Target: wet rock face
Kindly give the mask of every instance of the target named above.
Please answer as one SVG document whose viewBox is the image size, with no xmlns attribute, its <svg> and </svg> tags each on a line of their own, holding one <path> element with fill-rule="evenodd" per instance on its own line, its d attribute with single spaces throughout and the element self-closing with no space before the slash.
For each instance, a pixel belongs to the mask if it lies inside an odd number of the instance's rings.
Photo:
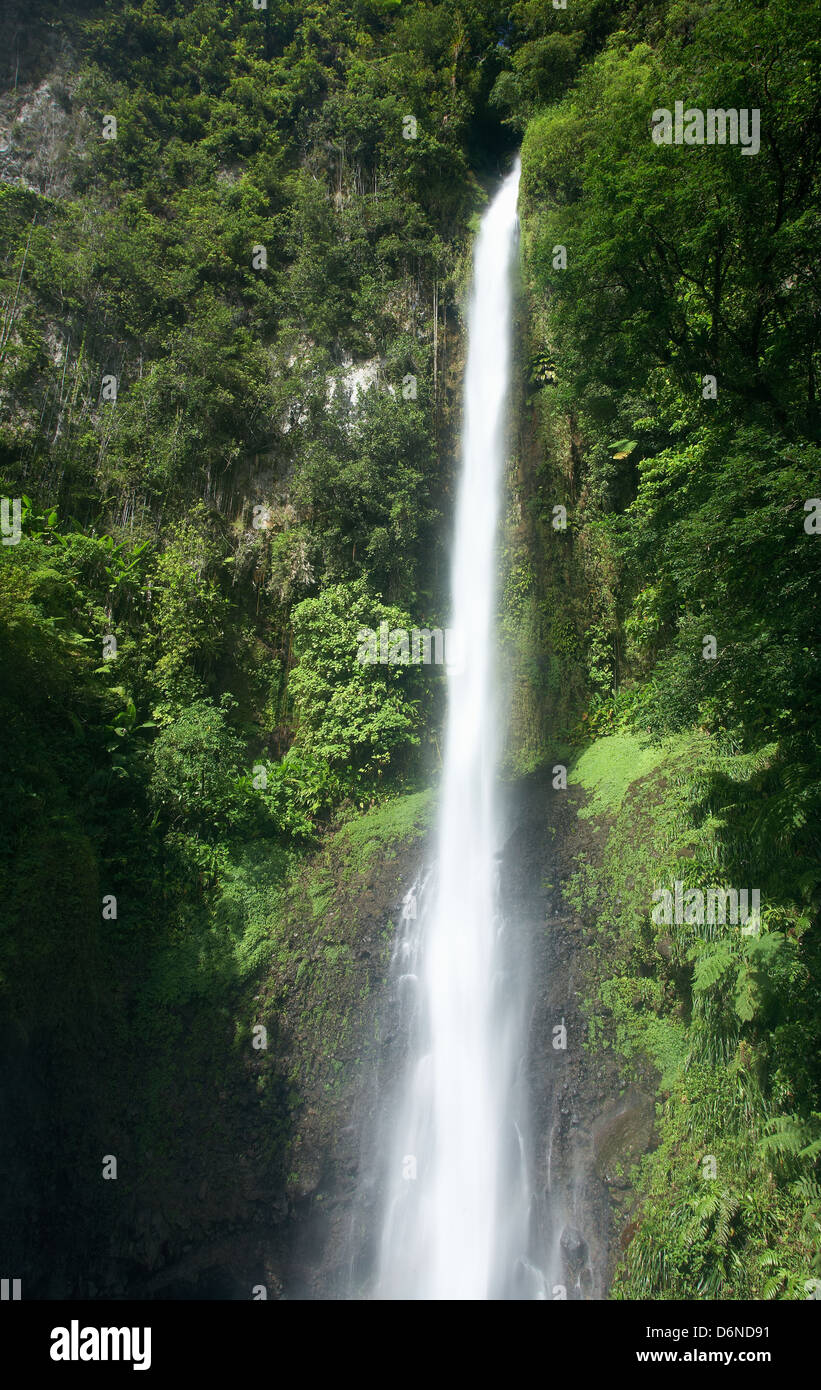
<svg viewBox="0 0 821 1390">
<path fill-rule="evenodd" d="M 587 823 L 576 816 L 583 797 L 578 789 L 555 791 L 549 773 L 538 771 L 516 786 L 509 811 L 511 829 L 502 863 L 502 886 L 509 920 L 522 932 L 530 965 L 523 971 L 522 988 L 529 992 L 530 1025 L 525 1062 L 529 1103 L 528 1159 L 534 1193 L 529 1259 L 544 1272 L 548 1298 L 605 1299 L 619 1251 L 617 1233 L 634 1200 L 627 1175 L 631 1164 L 653 1144 L 653 1094 L 628 1086 L 621 1060 L 610 1050 L 594 1052 L 586 1048 L 587 1026 L 583 1008 L 586 946 L 583 923 L 562 899 L 562 883 L 576 870 L 575 855 L 598 842 Z"/>
<path fill-rule="evenodd" d="M 533 1191 L 530 1247 L 517 1274 L 517 1298 L 605 1299 L 618 1253 L 618 1232 L 633 1202 L 625 1172 L 653 1142 L 653 1101 L 651 1092 L 628 1086 L 618 1058 L 610 1050 L 597 1053 L 586 1050 L 587 1028 L 583 1007 L 586 945 L 582 923 L 563 901 L 560 886 L 573 871 L 583 839 L 593 837 L 587 822 L 577 819 L 581 791 L 554 791 L 550 776 L 534 773 L 512 789 L 505 816 L 510 832 L 498 864 L 507 924 L 520 940 L 516 983 L 530 1022 L 521 1075 L 523 1113 L 530 1112 L 524 1138 Z M 379 1166 L 363 1141 L 373 1130 L 401 1061 L 405 1041 L 394 1011 L 387 1007 L 388 980 L 373 975 L 375 1071 L 363 1075 L 359 1090 L 349 1092 L 346 1124 L 328 1136 L 328 1170 L 311 1198 L 327 1203 L 321 1236 L 317 1208 L 306 1206 L 295 1227 L 296 1241 L 291 1247 L 289 1296 L 350 1297 L 367 1288 L 379 1241 Z"/>
<path fill-rule="evenodd" d="M 516 1298 L 604 1299 L 633 1210 L 629 1168 L 653 1144 L 653 1089 L 628 1084 L 613 1050 L 587 1051 L 584 1008 L 586 945 L 583 925 L 562 899 L 561 889 L 590 830 L 577 816 L 580 791 L 554 791 L 549 776 L 534 774 L 513 788 L 506 818 L 511 831 L 498 865 L 508 924 L 522 940 L 516 986 L 525 1004 L 530 1024 L 521 1072 L 523 1110 L 530 1114 L 524 1137 L 533 1193 L 530 1247 L 521 1263 Z M 362 1063 L 345 1070 L 340 1088 L 330 1091 L 325 1072 L 305 1073 L 285 1169 L 262 1175 L 252 1157 L 241 1169 L 242 1200 L 226 1222 L 225 1185 L 213 1175 L 199 1202 L 201 1222 L 181 1249 L 172 1230 L 153 1230 L 157 1250 L 150 1278 L 136 1280 L 142 1297 L 249 1297 L 251 1288 L 265 1284 L 268 1298 L 327 1299 L 366 1296 L 377 1253 L 381 1212 L 378 1157 L 367 1148 L 402 1059 L 406 1039 L 389 997 L 390 922 L 396 922 L 398 902 L 431 848 L 418 841 L 388 863 L 379 858 L 356 890 L 357 924 L 349 955 L 358 994 L 367 987 L 367 1002 L 347 1049 Z M 316 1043 L 294 978 L 279 1044 L 287 1068 L 304 1060 Z M 249 1115 L 234 1135 L 235 1148 L 254 1148 L 263 1137 Z M 328 984 L 324 967 L 316 977 Z"/>
<path fill-rule="evenodd" d="M 273 1068 L 262 1104 L 257 1090 L 262 1054 L 253 1054 L 247 1071 L 208 1089 L 180 1076 L 172 1100 L 199 1156 L 196 1166 L 180 1139 L 172 1172 L 155 1167 L 153 1148 L 123 1167 L 144 1175 L 116 1230 L 101 1231 L 92 1285 L 62 1277 L 41 1296 L 248 1299 L 262 1286 L 268 1298 L 326 1299 L 366 1296 L 377 1255 L 381 1221 L 380 1162 L 365 1146 L 402 1062 L 406 1040 L 387 987 L 392 932 L 403 893 L 431 852 L 420 839 L 373 861 L 368 872 L 347 882 L 341 870 L 319 922 L 316 942 L 305 939 L 305 967 L 296 957 L 258 986 L 250 1016 L 271 1020 Z M 523 1137 L 532 1189 L 530 1246 L 517 1271 L 515 1298 L 605 1299 L 619 1250 L 636 1229 L 629 1169 L 653 1143 L 653 1088 L 627 1085 L 614 1052 L 586 1050 L 584 929 L 559 891 L 589 830 L 576 814 L 580 792 L 554 792 L 549 777 L 535 774 L 514 788 L 507 816 L 510 833 L 498 866 L 508 925 L 522 941 L 516 982 L 530 1024 L 521 1068 L 522 1110 L 530 1116 Z M 350 948 L 334 986 L 322 934 L 338 913 Z M 294 1105 L 286 1085 L 297 1066 L 302 1068 Z M 351 1012 L 352 1028 L 341 1035 L 338 1016 Z M 286 1131 L 277 1137 L 271 1125 L 278 1115 Z"/>
<path fill-rule="evenodd" d="M 588 1256 L 588 1246 L 581 1233 L 576 1227 L 566 1226 L 562 1232 L 560 1240 L 560 1248 L 568 1269 L 574 1274 L 579 1274 L 587 1264 Z"/>
<path fill-rule="evenodd" d="M 654 1129 L 654 1104 L 652 1096 L 632 1088 L 621 1098 L 604 1109 L 595 1124 L 593 1133 L 594 1165 L 597 1174 L 610 1188 L 613 1200 L 620 1200 L 612 1194 L 629 1189 L 623 1174 L 652 1144 Z"/>
</svg>

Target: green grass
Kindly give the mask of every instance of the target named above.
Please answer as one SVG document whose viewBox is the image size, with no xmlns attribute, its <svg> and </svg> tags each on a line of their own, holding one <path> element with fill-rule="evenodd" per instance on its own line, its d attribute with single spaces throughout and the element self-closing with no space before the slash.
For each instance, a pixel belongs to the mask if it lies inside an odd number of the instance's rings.
<svg viewBox="0 0 821 1390">
<path fill-rule="evenodd" d="M 388 851 L 397 843 L 417 839 L 430 828 L 434 807 L 434 792 L 429 788 L 421 792 L 390 798 L 365 814 L 345 823 L 333 838 L 332 848 L 349 857 L 351 869 L 361 870 L 367 868 L 377 853 Z"/>
<path fill-rule="evenodd" d="M 567 775 L 569 785 L 580 785 L 588 794 L 589 800 L 579 815 L 587 819 L 617 810 L 629 788 L 636 781 L 652 772 L 668 757 L 686 745 L 687 739 L 668 740 L 663 744 L 649 744 L 631 734 L 617 734 L 598 739 L 582 752 Z"/>
</svg>

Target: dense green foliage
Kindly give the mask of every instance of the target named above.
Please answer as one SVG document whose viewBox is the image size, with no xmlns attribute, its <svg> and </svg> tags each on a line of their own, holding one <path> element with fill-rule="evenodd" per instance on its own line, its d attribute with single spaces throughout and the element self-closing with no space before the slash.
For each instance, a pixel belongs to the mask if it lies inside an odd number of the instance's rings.
<svg viewBox="0 0 821 1390">
<path fill-rule="evenodd" d="M 188 1020 L 224 1019 L 229 991 L 259 967 L 259 943 L 296 859 L 341 820 L 355 849 L 357 812 L 433 780 L 443 688 L 435 670 L 357 662 L 359 628 L 443 626 L 465 285 L 471 232 L 486 191 L 522 141 L 523 332 L 528 380 L 521 514 L 505 538 L 501 633 L 518 663 L 511 760 L 522 766 L 616 728 L 654 741 L 647 769 L 670 734 L 686 740 L 672 795 L 656 787 L 639 834 L 625 810 L 597 880 L 582 870 L 576 897 L 624 959 L 591 983 L 592 1035 L 604 1017 L 626 1054 L 640 1047 L 658 1063 L 667 1106 L 619 1289 L 643 1297 L 801 1297 L 817 1215 L 821 763 L 816 740 L 821 689 L 815 609 L 821 540 L 804 507 L 818 492 L 820 46 L 810 0 L 570 0 L 566 10 L 533 0 L 319 0 L 254 9 L 249 0 L 35 0 L 11 5 L 1 117 L 12 133 L 0 158 L 0 496 L 21 499 L 21 539 L 0 547 L 0 704 L 8 766 L 0 831 L 0 1001 L 14 1053 L 30 1048 L 44 1009 L 65 1047 L 39 1062 L 41 1089 L 68 1098 L 106 1029 L 126 1047 L 136 1028 L 145 1050 L 125 1079 L 162 1129 L 163 1083 Z M 759 885 L 766 908 L 761 938 L 677 932 L 660 975 L 647 889 L 684 856 L 687 882 Z M 653 143 L 651 113 L 675 104 L 761 109 L 761 150 Z M 65 1105 L 64 1134 L 92 1151 L 120 1066 L 113 1050 L 83 1100 L 83 1135 Z M 692 1169 L 703 1151 L 719 1155 L 721 1179 L 705 1194 Z M 623 834 L 641 840 L 643 872 L 627 872 Z M 290 922 L 294 970 L 316 968 Z M 43 1218 L 24 1193 L 22 1226 Z M 34 1122 L 25 1159 L 44 1141 Z"/>
<path fill-rule="evenodd" d="M 1 832 L 0 998 L 13 1054 L 25 1052 L 45 1011 L 65 1046 L 38 1059 L 39 1091 L 66 1097 L 66 1155 L 124 1128 L 117 1095 L 132 1090 L 159 1124 L 156 1088 L 185 1020 L 222 1017 L 239 978 L 222 905 L 231 896 L 240 935 L 261 913 L 250 861 L 269 883 L 339 815 L 429 779 L 441 704 L 441 673 L 357 663 L 358 627 L 441 623 L 443 522 L 451 487 L 452 421 L 460 354 L 456 302 L 464 281 L 472 219 L 498 152 L 509 146 L 486 102 L 502 62 L 494 6 L 482 0 L 464 6 L 370 0 L 252 7 L 250 0 L 36 1 L 4 7 L 2 114 L 11 132 L 0 156 L 0 496 L 21 499 L 21 540 L 0 546 L 1 705 L 9 767 Z M 5 1249 L 36 1239 L 39 1195 L 21 1192 Z M 3 1167 L 24 1171 L 37 1144 L 24 1126 Z M 78 1072 L 100 1081 L 74 1114 L 69 1101 Z M 115 1037 L 132 1064 L 99 1057 L 100 1037 Z M 139 1020 L 140 1049 L 123 1042 Z M 76 1197 L 77 1164 L 65 1178 Z"/>
<path fill-rule="evenodd" d="M 572 776 L 593 794 L 590 810 L 607 825 L 603 856 L 582 855 L 566 895 L 590 927 L 589 1047 L 613 1047 L 627 1060 L 628 1077 L 643 1054 L 659 1069 L 658 1147 L 643 1159 L 637 1183 L 645 1201 L 617 1277 L 615 1296 L 634 1298 L 807 1298 L 808 1281 L 818 1277 L 821 1198 L 815 1175 L 818 1151 L 817 1056 L 807 1044 L 819 1014 L 819 955 L 809 918 L 796 907 L 794 877 L 755 830 L 754 809 L 771 750 L 740 755 L 700 730 L 649 750 L 626 734 L 597 741 L 582 755 Z M 728 922 L 654 924 L 649 911 L 648 888 L 678 880 L 686 891 L 710 884 L 756 883 L 761 893 L 761 932 L 746 935 Z M 730 807 L 715 800 L 715 784 L 734 786 L 737 803 Z"/>
<path fill-rule="evenodd" d="M 608 979 L 612 955 L 593 990 L 621 1045 L 655 1051 L 668 1096 L 660 1123 L 661 1145 L 644 1174 L 650 1201 L 627 1252 L 622 1290 L 640 1297 L 805 1297 L 804 1281 L 817 1273 L 820 978 L 816 919 L 821 896 L 818 597 L 821 541 L 807 504 L 818 495 L 819 242 L 819 39 L 811 4 L 670 4 L 659 27 L 647 19 L 617 32 L 564 96 L 534 114 L 532 86 L 517 78 L 528 122 L 523 145 L 524 219 L 535 415 L 547 449 L 531 498 L 545 559 L 546 640 L 587 704 L 581 726 L 599 732 L 621 727 L 658 737 L 698 727 L 701 734 L 671 771 L 677 798 L 651 780 L 637 783 L 598 875 L 588 876 L 582 898 L 614 940 L 622 973 Z M 660 981 L 649 889 L 677 878 L 689 886 L 758 886 L 762 902 L 762 934 L 745 938 L 739 927 L 678 925 L 664 945 L 671 963 Z M 745 155 L 739 146 L 655 144 L 650 115 L 678 101 L 686 107 L 760 109 L 760 151 Z M 675 1057 L 674 1031 L 646 1021 L 646 1011 L 687 1022 Z M 720 1155 L 716 1183 L 701 1182 L 697 1166 L 703 1153 Z M 567 467 L 557 460 L 558 421 L 570 418 Z M 555 503 L 568 507 L 567 532 L 549 528 Z M 580 584 L 567 603 L 560 588 L 568 563 Z M 557 644 L 556 609 L 569 630 Z"/>
<path fill-rule="evenodd" d="M 482 195 L 469 155 L 499 63 L 492 6 L 338 4 L 256 10 L 249 3 L 51 4 L 40 0 L 27 10 L 23 61 L 10 73 L 10 109 L 15 123 L 7 181 L 0 186 L 0 297 L 3 299 L 0 491 L 25 500 L 21 543 L 0 550 L 0 623 L 5 641 L 3 711 L 12 746 L 18 838 L 6 844 L 32 844 L 32 804 L 47 823 L 65 799 L 136 925 L 140 883 L 169 882 L 186 862 L 201 890 L 227 846 L 254 836 L 311 836 L 316 820 L 348 795 L 362 801 L 390 783 L 419 780 L 429 765 L 433 745 L 404 671 L 390 669 L 395 694 L 356 661 L 356 623 L 374 627 L 398 600 L 408 623 L 442 606 L 439 515 L 449 487 L 448 440 L 456 363 L 454 297 L 462 279 L 470 218 Z M 351 646 L 315 645 L 326 609 L 315 609 L 316 594 L 356 594 L 344 634 Z M 45 83 L 29 103 L 12 102 L 11 82 Z M 116 139 L 104 139 L 104 118 L 116 116 Z M 405 116 L 418 119 L 416 139 L 405 139 Z"/>
</svg>

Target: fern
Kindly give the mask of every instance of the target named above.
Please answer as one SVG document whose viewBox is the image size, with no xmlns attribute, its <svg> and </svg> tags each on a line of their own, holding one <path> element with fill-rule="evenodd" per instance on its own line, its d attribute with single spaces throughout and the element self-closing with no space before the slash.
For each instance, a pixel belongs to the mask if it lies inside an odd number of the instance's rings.
<svg viewBox="0 0 821 1390">
<path fill-rule="evenodd" d="M 735 964 L 732 950 L 728 941 L 724 940 L 716 944 L 713 949 L 702 955 L 696 961 L 693 983 L 693 988 L 696 993 L 702 993 L 714 987 Z M 697 948 L 693 948 L 693 953 Z"/>
</svg>

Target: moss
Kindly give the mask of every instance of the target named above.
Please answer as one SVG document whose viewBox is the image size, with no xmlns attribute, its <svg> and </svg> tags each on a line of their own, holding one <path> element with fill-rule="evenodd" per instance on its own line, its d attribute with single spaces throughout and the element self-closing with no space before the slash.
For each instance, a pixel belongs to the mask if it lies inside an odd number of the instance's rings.
<svg viewBox="0 0 821 1390">
<path fill-rule="evenodd" d="M 620 734 L 602 738 L 591 744 L 578 758 L 568 776 L 568 783 L 579 785 L 589 794 L 589 801 L 580 813 L 585 819 L 617 810 L 632 783 L 654 771 L 665 758 L 689 745 L 689 739 L 669 740 L 663 745 L 645 743 L 634 735 Z"/>
<path fill-rule="evenodd" d="M 351 871 L 360 871 L 366 868 L 377 853 L 387 851 L 397 842 L 407 842 L 424 834 L 430 826 L 434 805 L 434 794 L 430 788 L 417 793 L 390 798 L 365 814 L 344 824 L 335 837 L 331 849 L 349 857 Z"/>
</svg>

